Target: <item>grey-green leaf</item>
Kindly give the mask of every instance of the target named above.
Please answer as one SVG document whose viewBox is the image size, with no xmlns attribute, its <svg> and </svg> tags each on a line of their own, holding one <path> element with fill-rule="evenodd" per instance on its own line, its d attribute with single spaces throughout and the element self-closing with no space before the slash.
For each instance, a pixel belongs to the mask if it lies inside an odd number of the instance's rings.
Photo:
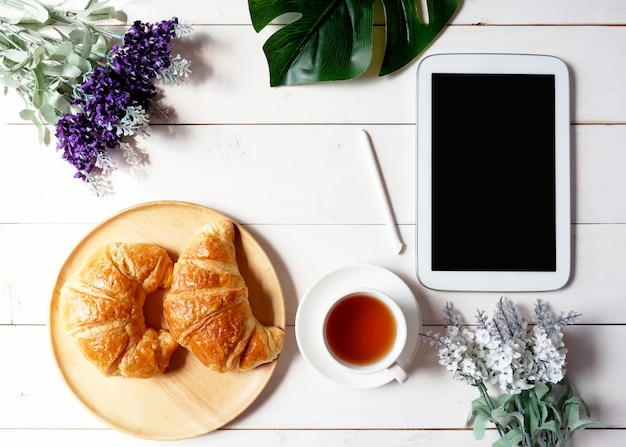
<svg viewBox="0 0 626 447">
<path fill-rule="evenodd" d="M 38 47 L 32 52 L 32 56 L 31 67 L 36 67 L 46 56 L 45 46 L 41 46 L 39 47 Z"/>
<path fill-rule="evenodd" d="M 23 120 L 30 121 L 34 118 L 35 114 L 35 113 L 33 110 L 29 109 L 22 109 L 19 113 L 20 116 Z"/>
<path fill-rule="evenodd" d="M 518 412 L 507 412 L 500 408 L 496 408 L 491 412 L 491 416 L 493 421 L 503 426 L 509 425 L 512 420 L 516 420 L 520 427 L 524 427 L 524 419 L 522 414 Z"/>
<path fill-rule="evenodd" d="M 521 442 L 523 438 L 522 433 L 520 429 L 513 429 L 502 436 L 495 442 L 492 445 L 492 447 L 514 447 L 518 446 Z"/>
<path fill-rule="evenodd" d="M 54 92 L 51 96 L 49 100 L 49 104 L 55 109 L 59 111 L 60 113 L 65 114 L 70 113 L 70 105 L 68 101 L 64 95 L 58 92 Z"/>
<path fill-rule="evenodd" d="M 110 6 L 104 6 L 104 2 L 96 2 L 90 7 L 78 12 L 78 16 L 84 20 L 90 22 L 94 22 L 112 19 L 116 19 L 118 12 L 114 7 Z"/>
<path fill-rule="evenodd" d="M 67 56 L 67 63 L 71 65 L 76 67 L 81 73 L 86 73 L 92 70 L 92 66 L 88 60 L 78 55 L 78 54 L 73 53 Z M 78 77 L 77 75 L 73 77 Z"/>
<path fill-rule="evenodd" d="M 43 102 L 44 84 L 41 69 L 37 68 L 33 70 L 33 77 L 35 82 L 31 100 L 32 104 L 36 109 L 40 108 Z"/>
<path fill-rule="evenodd" d="M 17 64 L 21 64 L 29 57 L 29 53 L 27 51 L 14 49 L 11 49 L 0 52 L 0 57 L 6 60 L 8 60 Z"/>
<path fill-rule="evenodd" d="M 296 13 L 299 17 L 283 26 L 267 40 L 263 48 L 269 65 L 270 85 L 290 85 L 324 81 L 351 79 L 362 75 L 371 63 L 373 48 L 373 0 L 248 0 L 253 27 L 258 32 L 270 24 L 272 20 L 289 13 Z M 420 22 L 416 0 L 382 0 L 385 13 L 387 35 L 385 53 L 380 75 L 385 75 L 400 69 L 410 62 L 431 43 L 455 13 L 460 0 L 427 0 L 429 20 L 427 24 Z"/>
<path fill-rule="evenodd" d="M 18 23 L 27 23 L 33 20 L 41 24 L 45 23 L 49 20 L 50 16 L 49 9 L 43 4 L 36 0 L 21 0 L 22 4 L 20 7 L 24 12 L 24 15 L 22 19 L 20 19 Z"/>
<path fill-rule="evenodd" d="M 42 73 L 48 76 L 57 76 L 62 77 L 67 79 L 71 79 L 79 77 L 82 73 L 78 67 L 72 65 L 66 64 L 61 65 L 42 65 Z"/>
<path fill-rule="evenodd" d="M 486 425 L 490 420 L 489 416 L 483 413 L 480 413 L 475 416 L 473 428 L 473 435 L 476 440 L 481 440 L 484 438 Z"/>
<path fill-rule="evenodd" d="M 54 125 L 58 121 L 58 116 L 53 106 L 51 105 L 49 96 L 47 93 L 44 97 L 44 101 L 40 110 L 42 116 L 46 123 Z"/>
<path fill-rule="evenodd" d="M 589 426 L 596 425 L 598 424 L 594 420 L 586 419 L 580 419 L 571 425 L 567 427 L 571 432 L 578 430 L 583 429 Z"/>
<path fill-rule="evenodd" d="M 64 61 L 68 56 L 73 53 L 74 47 L 73 43 L 69 40 L 65 40 L 58 45 L 53 51 L 49 57 L 53 60 L 60 61 Z"/>
<path fill-rule="evenodd" d="M 10 88 L 17 88 L 21 86 L 21 83 L 13 78 L 0 76 L 0 84 Z"/>
</svg>

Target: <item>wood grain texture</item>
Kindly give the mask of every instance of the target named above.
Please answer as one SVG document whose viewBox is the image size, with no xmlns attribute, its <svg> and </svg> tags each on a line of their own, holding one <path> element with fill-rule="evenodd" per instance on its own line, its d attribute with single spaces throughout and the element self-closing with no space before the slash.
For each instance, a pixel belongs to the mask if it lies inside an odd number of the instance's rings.
<svg viewBox="0 0 626 447">
<path fill-rule="evenodd" d="M 267 64 L 262 49 L 265 37 L 256 35 L 250 26 L 198 25 L 189 40 L 179 43 L 182 55 L 192 60 L 192 77 L 180 85 L 162 85 L 164 103 L 175 112 L 170 124 L 207 124 L 358 123 L 415 124 L 415 76 L 418 60 L 432 53 L 467 52 L 495 52 L 548 54 L 559 57 L 567 63 L 572 75 L 573 110 L 572 119 L 574 123 L 626 123 L 623 105 L 626 96 L 626 86 L 621 79 L 626 63 L 621 57 L 605 57 L 606 54 L 623 54 L 626 50 L 626 26 L 451 26 L 417 59 L 398 72 L 383 78 L 376 76 L 382 60 L 382 51 L 375 53 L 370 67 L 360 79 L 347 82 L 320 83 L 306 86 L 270 87 Z M 11 90 L 8 95 L 0 97 L 0 122 L 22 123 L 18 113 L 24 103 Z M 375 27 L 374 40 L 384 44 L 384 27 Z M 179 136 L 185 129 L 177 129 Z"/>
<path fill-rule="evenodd" d="M 426 343 L 421 345 L 415 359 L 408 368 L 409 379 L 405 384 L 391 383 L 372 390 L 352 390 L 335 384 L 312 369 L 299 354 L 293 327 L 289 326 L 286 333 L 285 350 L 268 385 L 250 407 L 226 426 L 236 439 L 238 430 L 316 430 L 431 429 L 459 430 L 464 428 L 472 400 L 477 397 L 477 390 L 453 380 L 450 374 L 438 364 L 435 350 Z M 3 404 L 0 408 L 0 429 L 99 429 L 107 427 L 84 408 L 63 382 L 48 347 L 48 330 L 43 326 L 0 326 L 0 348 L 15 360 L 15 367 L 3 373 Z M 568 349 L 568 374 L 577 390 L 589 403 L 594 417 L 603 424 L 617 428 L 626 420 L 626 410 L 622 404 L 623 396 L 613 391 L 622 384 L 620 372 L 626 365 L 623 356 L 616 355 L 626 334 L 624 325 L 567 326 L 564 331 Z M 182 401 L 169 407 L 175 412 L 186 402 Z M 440 326 L 425 326 L 424 330 L 440 331 Z M 593 445 L 604 438 L 598 431 Z M 25 349 L 32 355 L 18 357 Z M 126 436 L 127 441 L 131 446 L 134 438 Z M 22 340 L 17 344 L 9 340 Z M 212 440 L 210 433 L 205 441 Z"/>
<path fill-rule="evenodd" d="M 244 224 L 377 224 L 384 223 L 383 213 L 376 201 L 375 183 L 369 176 L 366 153 L 359 137 L 360 129 L 366 127 L 372 136 L 398 222 L 403 225 L 415 225 L 415 125 L 332 125 L 250 125 L 179 126 L 180 130 L 160 126 L 153 129 L 151 138 L 138 141 L 148 157 L 145 165 L 132 168 L 122 162 L 111 178 L 114 194 L 104 200 L 96 197 L 75 178 L 71 168 L 53 148 L 37 145 L 30 126 L 0 125 L 0 133 L 9 141 L 20 141 L 20 150 L 0 150 L 0 188 L 5 191 L 0 209 L 0 223 L 96 223 L 119 210 L 140 202 L 180 198 L 221 210 Z M 622 199 L 626 186 L 626 178 L 622 173 L 626 158 L 623 142 L 626 137 L 626 126 L 616 125 L 572 125 L 572 223 L 626 223 L 626 205 Z M 237 188 L 225 188 L 233 176 L 237 179 Z M 60 199 L 68 205 L 60 207 L 55 205 Z M 176 178 L 175 186 L 170 182 L 168 178 Z M 334 200 L 339 194 L 345 201 Z"/>
<path fill-rule="evenodd" d="M 451 24 L 481 24 L 490 25 L 513 24 L 558 24 L 562 25 L 579 24 L 611 24 L 622 25 L 626 23 L 626 5 L 620 0 L 552 0 L 548 2 L 541 0 L 463 0 L 460 9 Z M 188 20 L 193 23 L 206 24 L 250 24 L 250 18 L 246 2 L 235 2 L 228 0 L 212 0 L 210 7 L 198 8 L 196 2 L 192 1 L 174 3 L 167 0 L 137 0 L 130 2 L 123 0 L 111 0 L 110 4 L 122 9 L 126 15 L 126 22 L 131 24 L 134 17 L 153 21 L 166 19 L 173 16 Z M 382 7 L 375 3 L 376 23 L 382 23 L 383 17 Z M 66 0 L 68 4 L 81 7 L 83 3 L 79 0 Z M 284 23 L 284 20 L 276 20 L 275 23 Z"/>
<path fill-rule="evenodd" d="M 382 225 L 256 225 L 245 227 L 263 246 L 275 269 L 284 293 L 286 322 L 293 326 L 298 304 L 308 287 L 328 272 L 352 264 L 375 263 L 396 273 L 409 285 L 418 299 L 425 324 L 441 324 L 443 305 L 451 300 L 471 320 L 477 308 L 490 311 L 501 295 L 494 293 L 456 293 L 432 291 L 420 285 L 415 274 L 414 245 L 414 226 L 402 226 L 401 231 L 408 248 L 402 255 L 396 257 L 390 249 L 386 228 Z M 626 260 L 626 225 L 579 225 L 574 227 L 574 271 L 571 282 L 563 289 L 552 292 L 510 294 L 511 298 L 529 310 L 537 297 L 546 300 L 558 311 L 576 310 L 583 314 L 582 324 L 624 324 L 626 313 L 622 301 L 626 283 L 626 277 L 622 273 Z M 34 325 L 47 323 L 49 307 L 45 304 L 52 290 L 59 270 L 74 244 L 92 227 L 88 224 L 78 225 L 51 225 L 28 225 L 0 226 L 0 244 L 8 250 L 18 252 L 21 246 L 33 251 L 39 246 L 46 247 L 36 259 L 23 254 L 0 260 L 0 267 L 3 272 L 3 292 L 0 296 L 0 324 Z M 33 268 L 42 272 L 39 281 L 33 282 L 27 268 Z"/>
</svg>

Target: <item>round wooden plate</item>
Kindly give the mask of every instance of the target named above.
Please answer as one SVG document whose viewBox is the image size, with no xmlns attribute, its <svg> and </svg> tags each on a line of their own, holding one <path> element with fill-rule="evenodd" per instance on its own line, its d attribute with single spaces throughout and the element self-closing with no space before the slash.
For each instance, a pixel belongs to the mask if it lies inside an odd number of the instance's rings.
<svg viewBox="0 0 626 447">
<path fill-rule="evenodd" d="M 193 231 L 208 223 L 227 217 L 211 209 L 195 204 L 171 201 L 161 201 L 142 204 L 122 211 L 98 225 L 77 245 L 60 270 L 51 299 L 49 329 L 55 357 L 59 368 L 68 386 L 83 404 L 100 420 L 119 431 L 142 438 L 157 440 L 176 440 L 202 435 L 224 426 L 243 412 L 260 394 L 270 379 L 276 367 L 276 361 L 245 372 L 218 374 L 206 368 L 184 348 L 179 347 L 164 374 L 150 379 L 131 379 L 120 377 L 106 377 L 82 356 L 75 344 L 62 330 L 58 308 L 60 289 L 66 280 L 97 249 L 108 242 L 151 242 L 166 248 L 174 262 L 189 242 Z M 236 244 L 238 265 L 249 289 L 250 303 L 257 319 L 263 324 L 285 327 L 285 314 L 284 299 L 278 278 L 269 259 L 259 244 L 244 228 L 237 224 Z M 149 296 L 144 308 L 147 324 L 153 327 L 167 327 L 162 314 L 162 300 L 166 291 Z"/>
</svg>

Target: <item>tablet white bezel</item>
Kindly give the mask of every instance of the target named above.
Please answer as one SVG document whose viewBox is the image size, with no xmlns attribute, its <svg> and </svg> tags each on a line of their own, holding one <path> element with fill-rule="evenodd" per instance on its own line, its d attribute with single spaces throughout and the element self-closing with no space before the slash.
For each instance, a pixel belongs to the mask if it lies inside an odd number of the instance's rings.
<svg viewBox="0 0 626 447">
<path fill-rule="evenodd" d="M 420 62 L 417 73 L 417 275 L 422 284 L 430 289 L 457 291 L 496 291 L 503 292 L 555 290 L 564 286 L 570 278 L 571 231 L 570 226 L 570 127 L 569 74 L 566 65 L 557 57 L 540 55 L 484 54 L 441 54 L 426 57 Z M 544 74 L 555 75 L 555 125 L 556 271 L 545 272 L 511 271 L 436 271 L 432 269 L 432 224 L 431 203 L 432 191 L 431 148 L 432 128 L 431 123 L 432 73 L 489 74 Z"/>
</svg>

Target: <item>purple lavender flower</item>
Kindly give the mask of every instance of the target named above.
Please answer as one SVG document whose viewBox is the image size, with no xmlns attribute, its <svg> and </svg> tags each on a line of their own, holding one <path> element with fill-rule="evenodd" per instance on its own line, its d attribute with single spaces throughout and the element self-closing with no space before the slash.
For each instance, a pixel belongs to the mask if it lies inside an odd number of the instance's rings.
<svg viewBox="0 0 626 447">
<path fill-rule="evenodd" d="M 105 147 L 114 148 L 119 146 L 121 137 L 130 133 L 124 126 L 127 121 L 126 116 L 139 110 L 147 110 L 151 99 L 158 93 L 152 81 L 171 65 L 171 51 L 170 42 L 176 35 L 178 18 L 153 24 L 136 21 L 125 35 L 122 46 L 112 46 L 108 58 L 108 65 L 104 67 L 96 67 L 76 90 L 73 105 L 81 110 L 76 114 L 68 114 L 58 121 L 56 135 L 58 139 L 57 150 L 63 150 L 63 157 L 77 169 L 76 177 L 88 181 L 94 168 L 100 168 L 98 160 L 105 158 Z"/>
<path fill-rule="evenodd" d="M 170 57 L 171 51 L 170 40 L 177 35 L 175 30 L 179 19 L 174 19 L 153 24 L 136 21 L 125 35 L 123 47 L 113 53 L 111 59 L 112 70 L 124 77 L 148 80 L 156 77 L 159 71 L 168 68 L 171 62 Z"/>
<path fill-rule="evenodd" d="M 127 91 L 126 86 L 116 75 L 111 75 L 110 71 L 100 67 L 96 67 L 90 76 L 77 90 L 80 95 L 73 103 L 79 106 L 85 115 L 91 122 L 100 135 L 103 143 L 109 147 L 117 146 L 119 138 L 117 130 L 118 121 L 123 115 L 126 108 L 134 103 L 131 93 Z"/>
<path fill-rule="evenodd" d="M 94 138 L 90 121 L 83 112 L 75 115 L 67 114 L 58 121 L 57 128 L 58 148 L 63 148 L 62 158 L 66 160 L 75 167 L 77 171 L 73 177 L 86 180 L 88 176 L 96 166 L 96 162 L 99 154 L 103 154 L 105 149 L 101 142 Z"/>
</svg>

